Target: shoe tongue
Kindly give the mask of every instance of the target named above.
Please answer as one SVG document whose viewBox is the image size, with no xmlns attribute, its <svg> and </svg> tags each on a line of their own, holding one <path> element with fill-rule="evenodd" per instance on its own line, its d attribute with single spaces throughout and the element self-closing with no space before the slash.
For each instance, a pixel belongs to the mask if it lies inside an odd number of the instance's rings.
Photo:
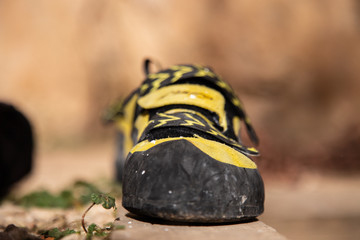
<svg viewBox="0 0 360 240">
<path fill-rule="evenodd" d="M 152 117 L 139 140 L 142 141 L 152 136 L 152 138 L 157 139 L 171 137 L 202 137 L 220 142 L 233 147 L 244 153 L 252 155 L 257 155 L 258 153 L 256 149 L 246 147 L 242 145 L 235 140 L 227 136 L 214 126 L 213 122 L 208 117 L 201 113 L 190 109 L 175 108 L 164 112 L 158 112 Z"/>
<path fill-rule="evenodd" d="M 247 131 L 250 138 L 255 145 L 258 145 L 258 139 L 254 130 L 244 110 L 242 103 L 235 94 L 232 88 L 210 69 L 211 68 L 198 65 L 176 65 L 157 73 L 148 74 L 147 78 L 139 89 L 139 95 L 140 99 L 151 93 L 160 89 L 171 85 L 192 84 L 202 85 L 215 90 L 222 94 L 225 100 L 226 105 L 233 110 L 233 114 L 244 120 Z M 226 129 L 224 125 L 227 122 L 220 119 L 220 125 Z"/>
<path fill-rule="evenodd" d="M 180 83 L 189 79 L 197 78 L 199 84 L 206 85 L 210 83 L 222 82 L 218 76 L 209 68 L 198 65 L 176 65 L 156 73 L 147 74 L 147 78 L 143 83 L 140 90 L 140 96 L 143 96 L 149 93 L 157 90 L 163 87 L 175 84 Z"/>
<path fill-rule="evenodd" d="M 157 73 L 148 74 L 146 79 L 140 88 L 140 98 L 148 94 L 164 87 L 176 84 L 182 84 L 186 83 L 195 84 L 206 86 L 215 90 L 222 94 L 224 98 L 236 107 L 240 108 L 239 114 L 242 115 L 242 110 L 241 112 L 242 105 L 240 101 L 236 96 L 232 88 L 208 67 L 206 67 L 199 65 L 176 65 L 164 70 Z"/>
<path fill-rule="evenodd" d="M 218 124 L 226 131 L 228 127 L 228 123 L 227 116 L 225 110 L 225 100 L 222 94 L 217 91 L 205 86 L 200 85 L 196 84 L 178 84 L 176 85 L 167 86 L 143 96 L 138 99 L 138 105 L 144 109 L 154 109 L 166 106 L 177 105 L 184 105 L 193 106 L 204 109 L 213 113 L 216 114 L 219 120 Z"/>
</svg>

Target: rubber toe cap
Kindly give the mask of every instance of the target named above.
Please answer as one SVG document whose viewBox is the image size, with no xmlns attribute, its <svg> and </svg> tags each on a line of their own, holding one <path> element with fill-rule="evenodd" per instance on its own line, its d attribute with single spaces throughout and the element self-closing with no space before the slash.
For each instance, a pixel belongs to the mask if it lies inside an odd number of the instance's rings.
<svg viewBox="0 0 360 240">
<path fill-rule="evenodd" d="M 242 220 L 258 216 L 263 212 L 264 194 L 264 187 L 262 179 L 257 169 L 243 168 L 217 161 L 186 140 L 176 140 L 162 143 L 142 152 L 135 152 L 129 155 L 125 164 L 123 180 L 123 206 L 131 212 L 142 215 L 161 218 L 172 221 L 195 222 L 229 222 Z"/>
</svg>

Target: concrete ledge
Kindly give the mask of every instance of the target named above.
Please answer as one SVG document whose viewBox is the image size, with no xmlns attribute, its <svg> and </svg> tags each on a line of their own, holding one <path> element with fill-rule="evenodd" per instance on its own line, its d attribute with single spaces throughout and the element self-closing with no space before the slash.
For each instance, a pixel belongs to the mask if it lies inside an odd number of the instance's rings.
<svg viewBox="0 0 360 240">
<path fill-rule="evenodd" d="M 145 239 L 150 240 L 166 240 L 170 239 L 179 240 L 188 240 L 192 239 L 201 240 L 215 240 L 224 239 L 231 240 L 240 239 L 253 240 L 257 239 L 278 240 L 285 240 L 286 238 L 280 234 L 273 228 L 260 221 L 256 221 L 247 223 L 243 223 L 220 225 L 208 225 L 204 226 L 194 225 L 176 225 L 157 222 L 150 222 L 134 217 L 123 208 L 119 208 L 120 225 L 125 225 L 125 229 L 116 231 L 112 235 L 111 239 L 115 240 L 118 239 L 124 239 L 141 240 Z"/>
</svg>

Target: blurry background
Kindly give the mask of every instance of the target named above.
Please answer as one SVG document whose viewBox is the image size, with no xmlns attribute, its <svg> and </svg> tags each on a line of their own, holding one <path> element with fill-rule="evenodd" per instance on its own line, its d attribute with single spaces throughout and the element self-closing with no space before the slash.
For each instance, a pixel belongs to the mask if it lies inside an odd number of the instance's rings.
<svg viewBox="0 0 360 240">
<path fill-rule="evenodd" d="M 256 160 L 268 186 L 269 213 L 264 215 L 264 221 L 294 239 L 301 239 L 295 231 L 302 227 L 301 233 L 317 231 L 306 227 L 305 223 L 318 224 L 328 232 L 335 229 L 331 224 L 345 228 L 338 237 L 348 233 L 354 234 L 351 223 L 360 224 L 359 188 L 360 156 L 360 113 L 358 105 L 360 101 L 360 3 L 355 0 L 302 1 L 268 0 L 217 1 L 213 0 L 182 1 L 150 0 L 109 0 L 105 1 L 91 0 L 24 1 L 2 0 L 0 4 L 0 100 L 14 104 L 31 120 L 36 134 L 37 157 L 50 162 L 49 158 L 62 159 L 55 153 L 61 149 L 81 149 L 85 146 L 101 146 L 97 156 L 109 156 L 106 160 L 108 169 L 112 167 L 113 128 L 103 126 L 100 120 L 102 112 L 113 101 L 128 94 L 141 83 L 144 77 L 142 66 L 144 58 L 149 57 L 160 62 L 163 68 L 180 63 L 197 63 L 212 66 L 215 71 L 231 84 L 242 100 L 260 138 L 261 159 Z M 322 205 L 337 197 L 336 201 L 322 212 L 310 211 L 308 215 L 296 218 L 299 213 Z M 310 203 L 286 208 L 284 201 Z M 74 154 L 61 155 L 64 159 L 77 161 Z M 328 216 L 324 214 L 330 209 L 339 213 Z M 332 221 L 328 226 L 323 218 Z M 293 224 L 295 220 L 305 225 Z M 321 220 L 311 222 L 309 218 Z M 345 211 L 341 206 L 349 206 Z"/>
</svg>

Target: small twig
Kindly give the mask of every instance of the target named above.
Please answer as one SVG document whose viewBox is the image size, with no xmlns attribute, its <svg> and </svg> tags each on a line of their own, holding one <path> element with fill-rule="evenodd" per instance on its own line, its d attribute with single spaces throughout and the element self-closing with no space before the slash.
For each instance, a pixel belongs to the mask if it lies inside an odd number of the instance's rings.
<svg viewBox="0 0 360 240">
<path fill-rule="evenodd" d="M 83 213 L 82 218 L 82 226 L 85 232 L 86 234 L 87 232 L 87 230 L 85 226 L 85 216 L 90 209 L 95 205 L 95 203 L 91 203 L 93 204 L 89 206 L 87 210 Z"/>
</svg>

